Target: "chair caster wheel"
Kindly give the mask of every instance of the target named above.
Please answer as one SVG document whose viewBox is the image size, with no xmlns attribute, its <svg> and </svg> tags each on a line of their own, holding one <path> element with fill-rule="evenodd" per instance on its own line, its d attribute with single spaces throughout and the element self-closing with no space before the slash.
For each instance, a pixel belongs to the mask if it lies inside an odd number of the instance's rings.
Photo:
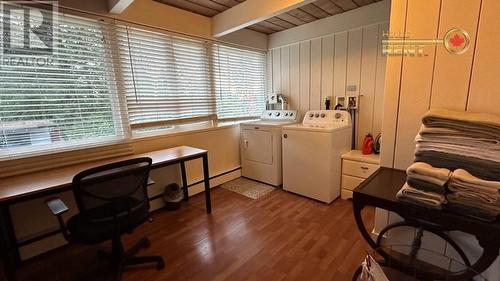
<svg viewBox="0 0 500 281">
<path fill-rule="evenodd" d="M 160 260 L 157 264 L 156 268 L 158 271 L 164 269 L 165 267 L 165 262 L 162 260 Z"/>
</svg>

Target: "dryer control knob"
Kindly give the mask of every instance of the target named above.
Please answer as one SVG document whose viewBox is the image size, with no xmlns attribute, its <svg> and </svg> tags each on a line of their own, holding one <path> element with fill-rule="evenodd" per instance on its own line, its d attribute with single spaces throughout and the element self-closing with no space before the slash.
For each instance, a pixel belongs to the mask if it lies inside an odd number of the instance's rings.
<svg viewBox="0 0 500 281">
<path fill-rule="evenodd" d="M 319 116 L 318 112 L 317 114 L 316 112 L 315 117 L 318 118 Z"/>
<path fill-rule="evenodd" d="M 325 118 L 326 115 L 323 113 L 321 114 L 321 118 Z"/>
<path fill-rule="evenodd" d="M 309 116 L 310 118 L 314 117 L 314 114 L 311 113 Z"/>
<path fill-rule="evenodd" d="M 270 116 L 273 114 L 270 112 L 267 114 Z"/>
<path fill-rule="evenodd" d="M 275 114 L 276 116 L 280 116 L 280 112 L 276 112 Z"/>
<path fill-rule="evenodd" d="M 336 120 L 337 119 L 341 118 L 342 115 L 340 113 L 336 113 L 335 116 Z"/>
</svg>

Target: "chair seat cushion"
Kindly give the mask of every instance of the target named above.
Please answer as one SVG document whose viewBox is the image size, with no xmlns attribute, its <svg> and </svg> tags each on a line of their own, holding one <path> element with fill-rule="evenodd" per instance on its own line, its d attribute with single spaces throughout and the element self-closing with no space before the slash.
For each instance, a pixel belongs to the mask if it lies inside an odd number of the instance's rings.
<svg viewBox="0 0 500 281">
<path fill-rule="evenodd" d="M 70 218 L 67 223 L 67 226 L 70 233 L 70 241 L 85 244 L 94 244 L 106 241 L 119 236 L 124 233 L 130 232 L 138 226 L 148 220 L 149 216 L 149 204 L 131 204 L 136 206 L 133 211 L 128 214 L 123 214 L 115 219 L 112 216 L 107 219 L 101 219 L 107 216 L 100 216 L 100 219 L 96 219 L 96 214 L 112 214 L 116 207 L 111 204 L 106 204 L 86 211 L 85 213 L 80 213 Z"/>
</svg>

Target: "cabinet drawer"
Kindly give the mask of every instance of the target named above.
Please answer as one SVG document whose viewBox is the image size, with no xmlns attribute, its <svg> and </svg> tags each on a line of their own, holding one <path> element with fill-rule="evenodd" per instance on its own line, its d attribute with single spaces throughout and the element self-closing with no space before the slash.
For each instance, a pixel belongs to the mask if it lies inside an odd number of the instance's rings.
<svg viewBox="0 0 500 281">
<path fill-rule="evenodd" d="M 351 190 L 351 191 L 362 183 L 365 179 L 346 175 L 342 175 L 342 184 L 341 182 L 342 189 Z"/>
<path fill-rule="evenodd" d="M 357 177 L 366 178 L 367 178 L 376 171 L 379 167 L 379 165 L 365 163 L 347 160 L 343 160 L 342 171 L 343 174 Z"/>
</svg>

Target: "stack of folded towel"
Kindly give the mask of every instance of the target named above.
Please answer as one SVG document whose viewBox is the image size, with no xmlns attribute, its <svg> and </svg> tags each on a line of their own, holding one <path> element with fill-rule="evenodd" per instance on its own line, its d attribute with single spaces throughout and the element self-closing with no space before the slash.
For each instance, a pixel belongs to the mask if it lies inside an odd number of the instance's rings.
<svg viewBox="0 0 500 281">
<path fill-rule="evenodd" d="M 483 180 L 474 176 L 462 169 L 458 169 L 453 172 L 448 187 L 450 192 L 447 196 L 450 203 L 449 207 L 461 213 L 465 213 L 484 220 L 493 221 L 500 215 L 500 182 Z"/>
<path fill-rule="evenodd" d="M 431 109 L 423 116 L 421 129 L 416 139 L 415 163 L 407 171 L 408 177 L 407 182 L 398 194 L 398 198 L 420 204 L 438 208 L 445 204 L 463 214 L 491 221 L 497 219 L 500 213 L 500 116 L 478 113 L 459 112 L 442 109 Z M 444 200 L 439 195 L 445 195 L 446 185 L 449 192 Z M 426 171 L 431 173 L 431 178 L 422 177 Z M 442 171 L 436 168 L 445 168 Z M 448 173 L 448 179 L 444 176 Z"/>
<path fill-rule="evenodd" d="M 450 178 L 450 170 L 443 168 L 435 168 L 426 163 L 416 162 L 411 165 L 407 170 L 407 181 L 403 187 L 398 193 L 397 196 L 400 200 L 428 207 L 440 209 L 447 201 L 445 197 L 446 188 L 444 187 Z"/>
<path fill-rule="evenodd" d="M 466 170 L 475 176 L 487 180 L 500 181 L 500 117 L 493 115 L 478 113 L 457 112 L 443 109 L 430 109 L 423 117 L 422 121 L 423 125 L 419 133 L 416 138 L 416 145 L 415 160 L 419 162 L 425 162 L 430 164 L 435 167 L 443 167 L 451 170 L 460 169 Z"/>
</svg>

